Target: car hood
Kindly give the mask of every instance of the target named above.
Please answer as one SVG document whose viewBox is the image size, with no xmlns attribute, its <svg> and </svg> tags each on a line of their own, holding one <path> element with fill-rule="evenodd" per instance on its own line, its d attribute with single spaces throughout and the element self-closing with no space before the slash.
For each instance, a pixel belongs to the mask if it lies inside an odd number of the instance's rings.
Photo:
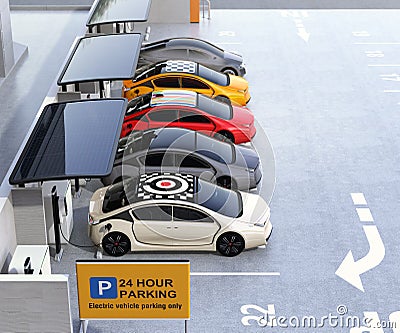
<svg viewBox="0 0 400 333">
<path fill-rule="evenodd" d="M 229 87 L 238 90 L 247 91 L 248 87 L 248 81 L 243 78 L 239 76 L 231 75 L 229 75 L 230 82 Z"/>
<path fill-rule="evenodd" d="M 241 216 L 236 219 L 242 222 L 252 224 L 259 222 L 263 222 L 269 219 L 270 213 L 270 209 L 266 201 L 260 196 L 256 194 L 243 192 L 240 192 L 242 199 L 243 207 L 243 211 Z"/>
<path fill-rule="evenodd" d="M 254 149 L 245 147 L 239 145 L 237 146 L 236 147 L 236 163 L 250 169 L 254 169 L 258 166 L 259 162 L 259 157 L 257 153 Z"/>
<path fill-rule="evenodd" d="M 247 107 L 232 105 L 233 113 L 232 122 L 238 125 L 238 126 L 248 124 L 252 125 L 253 123 L 254 125 L 254 116 L 253 114 Z"/>
<path fill-rule="evenodd" d="M 233 52 L 225 51 L 224 54 L 224 59 L 228 60 L 229 61 L 237 62 L 237 63 L 241 64 L 243 63 L 243 59 L 242 56 L 234 53 Z"/>
</svg>

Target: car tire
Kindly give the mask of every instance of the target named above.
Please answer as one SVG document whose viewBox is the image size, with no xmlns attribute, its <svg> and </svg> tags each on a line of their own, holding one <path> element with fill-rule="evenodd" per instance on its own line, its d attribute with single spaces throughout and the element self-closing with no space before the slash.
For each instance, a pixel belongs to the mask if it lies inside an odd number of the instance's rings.
<svg viewBox="0 0 400 333">
<path fill-rule="evenodd" d="M 238 76 L 238 74 L 239 74 L 237 70 L 231 67 L 226 67 L 228 68 L 224 68 L 221 72 L 225 74 L 229 74 L 231 75 Z"/>
<path fill-rule="evenodd" d="M 230 143 L 235 143 L 235 139 L 232 133 L 231 133 L 227 131 L 220 131 L 222 132 L 218 132 L 218 133 L 220 136 L 217 137 L 219 140 L 221 135 L 223 138 L 225 139 L 221 141 L 223 141 L 232 142 Z"/>
<path fill-rule="evenodd" d="M 222 234 L 218 239 L 216 244 L 218 252 L 223 256 L 232 257 L 236 256 L 242 252 L 245 247 L 245 243 L 243 237 L 236 233 L 232 232 L 229 232 Z"/>
<path fill-rule="evenodd" d="M 110 232 L 105 235 L 102 240 L 102 247 L 103 249 L 108 255 L 116 257 L 122 256 L 127 253 L 131 250 L 131 243 L 129 237 L 123 233 L 114 231 L 115 232 Z"/>
</svg>

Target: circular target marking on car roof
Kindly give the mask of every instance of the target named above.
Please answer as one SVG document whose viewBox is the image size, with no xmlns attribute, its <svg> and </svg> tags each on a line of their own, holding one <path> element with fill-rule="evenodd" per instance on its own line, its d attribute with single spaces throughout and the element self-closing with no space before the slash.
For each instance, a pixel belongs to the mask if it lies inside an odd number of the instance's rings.
<svg viewBox="0 0 400 333">
<path fill-rule="evenodd" d="M 143 190 L 149 193 L 159 195 L 172 195 L 179 194 L 185 192 L 189 189 L 189 184 L 187 180 L 177 176 L 173 175 L 159 175 L 147 179 L 143 186 Z"/>
</svg>

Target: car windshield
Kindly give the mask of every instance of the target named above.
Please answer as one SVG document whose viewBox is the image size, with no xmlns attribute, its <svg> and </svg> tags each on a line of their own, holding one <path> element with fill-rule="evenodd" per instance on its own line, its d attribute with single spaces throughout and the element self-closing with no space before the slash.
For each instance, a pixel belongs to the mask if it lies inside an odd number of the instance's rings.
<svg viewBox="0 0 400 333">
<path fill-rule="evenodd" d="M 136 82 L 140 81 L 158 74 L 160 73 L 162 68 L 165 67 L 166 64 L 164 62 L 155 65 L 151 65 L 147 67 L 140 68 L 136 73 L 137 75 L 134 79 L 133 81 Z"/>
<path fill-rule="evenodd" d="M 132 179 L 120 182 L 110 186 L 106 191 L 104 196 L 103 205 L 102 209 L 104 213 L 106 213 L 123 207 L 133 202 L 132 200 L 133 198 L 137 200 L 136 191 L 137 193 L 137 182 Z"/>
<path fill-rule="evenodd" d="M 152 93 L 148 93 L 148 94 L 143 95 L 135 98 L 131 100 L 128 104 L 127 108 L 126 115 L 132 114 L 136 112 L 140 111 L 150 106 L 151 96 L 152 98 Z"/>
<path fill-rule="evenodd" d="M 198 68 L 198 75 L 212 82 L 221 86 L 228 86 L 230 82 L 229 81 L 229 76 L 226 74 L 220 73 L 208 68 L 201 65 L 199 65 Z"/>
<path fill-rule="evenodd" d="M 222 119 L 228 120 L 232 119 L 233 115 L 232 106 L 229 104 L 217 101 L 218 100 L 212 99 L 202 94 L 198 94 L 197 100 L 197 104 L 198 108 L 212 115 Z"/>
<path fill-rule="evenodd" d="M 196 196 L 196 203 L 201 205 L 209 209 L 218 213 L 229 217 L 236 218 L 242 215 L 242 209 L 243 205 L 242 200 L 240 193 L 220 187 L 210 183 L 205 182 L 199 179 L 198 182 L 198 186 Z"/>
<path fill-rule="evenodd" d="M 198 39 L 192 38 L 187 39 L 185 38 L 177 38 L 175 39 L 171 39 L 167 44 L 168 47 L 184 47 L 188 49 L 197 48 L 204 50 L 217 55 L 223 58 L 224 50 L 206 41 Z"/>
<path fill-rule="evenodd" d="M 225 164 L 231 164 L 235 161 L 234 148 L 230 143 L 220 141 L 216 139 L 197 133 L 196 134 L 196 152 L 207 157 Z"/>
<path fill-rule="evenodd" d="M 133 153 L 139 151 L 148 149 L 153 138 L 157 137 L 156 130 L 150 130 L 143 132 L 136 132 L 132 133 L 128 136 L 119 140 L 118 147 L 115 159 L 116 161 L 124 157 L 124 159 L 129 159 Z"/>
</svg>

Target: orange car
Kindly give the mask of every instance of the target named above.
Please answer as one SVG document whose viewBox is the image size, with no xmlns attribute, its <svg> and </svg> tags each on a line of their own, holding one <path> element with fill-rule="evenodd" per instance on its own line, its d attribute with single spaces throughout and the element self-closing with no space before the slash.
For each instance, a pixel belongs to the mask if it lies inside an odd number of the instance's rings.
<svg viewBox="0 0 400 333">
<path fill-rule="evenodd" d="M 176 90 L 181 89 L 194 91 L 226 102 L 229 100 L 235 104 L 245 106 L 250 99 L 247 81 L 241 77 L 220 73 L 196 63 L 188 61 L 170 61 L 162 62 L 152 66 L 140 74 L 133 80 L 124 81 L 125 91 L 124 97 L 130 100 L 138 96 L 154 91 L 172 89 Z"/>
</svg>

